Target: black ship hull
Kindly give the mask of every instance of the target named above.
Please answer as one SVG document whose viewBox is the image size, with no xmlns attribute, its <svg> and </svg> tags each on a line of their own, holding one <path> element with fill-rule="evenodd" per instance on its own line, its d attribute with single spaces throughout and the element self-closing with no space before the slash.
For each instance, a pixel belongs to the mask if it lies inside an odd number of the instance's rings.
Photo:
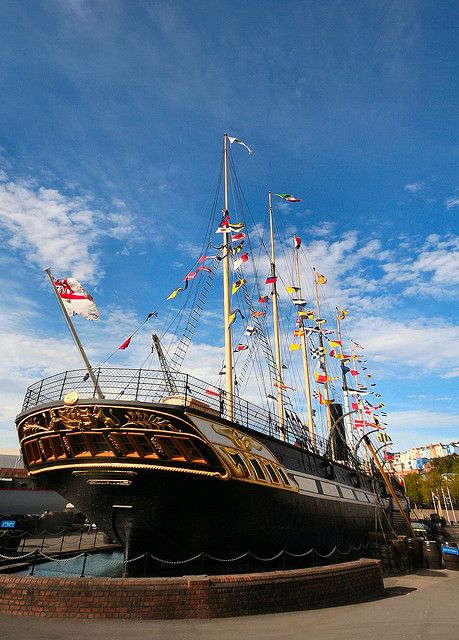
<svg viewBox="0 0 459 640">
<path fill-rule="evenodd" d="M 262 558 L 270 558 L 282 552 L 300 555 L 312 549 L 325 555 L 336 547 L 343 551 L 366 544 L 377 520 L 389 526 L 393 505 L 382 479 L 367 474 L 356 464 L 333 461 L 312 446 L 300 446 L 234 421 L 230 422 L 202 402 L 180 403 L 181 398 L 170 397 L 157 404 L 88 399 L 68 406 L 61 402 L 33 406 L 17 417 L 19 437 L 30 475 L 43 477 L 50 486 L 72 503 L 111 538 L 123 544 L 126 562 L 147 552 L 164 562 L 179 563 L 203 552 L 221 560 L 236 558 L 248 552 Z M 125 563 L 127 572 L 137 571 L 135 564 Z M 253 420 L 246 411 L 248 424 Z"/>
<path fill-rule="evenodd" d="M 300 555 L 311 548 L 327 554 L 335 545 L 342 550 L 367 543 L 368 532 L 374 529 L 375 505 L 354 503 L 284 492 L 254 485 L 248 486 L 236 481 L 221 482 L 200 477 L 184 478 L 169 474 L 140 474 L 129 487 L 88 486 L 84 479 L 63 473 L 53 477 L 54 486 L 59 493 L 71 497 L 73 504 L 112 538 L 122 542 L 126 550 L 126 560 L 148 552 L 161 559 L 174 562 L 184 560 L 203 552 L 220 559 L 234 558 L 248 551 L 260 557 L 271 557 L 283 550 Z"/>
</svg>

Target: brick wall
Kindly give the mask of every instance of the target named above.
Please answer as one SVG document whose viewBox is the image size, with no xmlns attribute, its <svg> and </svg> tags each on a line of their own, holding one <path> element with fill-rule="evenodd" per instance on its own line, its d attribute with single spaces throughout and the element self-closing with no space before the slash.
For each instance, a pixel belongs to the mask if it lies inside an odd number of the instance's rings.
<svg viewBox="0 0 459 640">
<path fill-rule="evenodd" d="M 381 596 L 384 591 L 380 561 L 364 559 L 358 561 L 329 566 L 286 571 L 239 575 L 207 576 L 193 576 L 177 578 L 112 578 L 85 578 L 19 577 L 11 575 L 0 575 L 0 612 L 7 614 L 47 617 L 150 619 L 206 618 L 236 616 L 324 607 L 361 601 Z"/>
</svg>

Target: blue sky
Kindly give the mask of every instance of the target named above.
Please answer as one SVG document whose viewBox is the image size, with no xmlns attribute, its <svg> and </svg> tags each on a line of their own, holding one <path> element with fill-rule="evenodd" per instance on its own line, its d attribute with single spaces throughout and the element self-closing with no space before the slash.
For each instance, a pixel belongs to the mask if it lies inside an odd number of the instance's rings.
<svg viewBox="0 0 459 640">
<path fill-rule="evenodd" d="M 345 333 L 365 346 L 365 355 L 389 415 L 389 429 L 397 449 L 459 437 L 458 397 L 459 197 L 457 124 L 458 6 L 456 2 L 257 2 L 133 2 L 75 0 L 19 2 L 5 0 L 0 7 L 0 236 L 2 240 L 0 343 L 0 444 L 17 445 L 13 422 L 28 383 L 64 369 L 80 366 L 41 270 L 50 265 L 57 276 L 78 276 L 95 296 L 103 318 L 96 324 L 77 318 L 76 324 L 94 364 L 99 363 L 175 288 L 196 259 L 206 226 L 206 209 L 218 170 L 222 135 L 225 131 L 246 141 L 255 151 L 250 158 L 241 147 L 232 150 L 249 208 L 260 229 L 266 226 L 266 191 L 292 192 L 303 199 L 295 208 L 275 207 L 281 242 L 288 244 L 294 230 L 303 238 L 304 280 L 310 281 L 309 265 L 328 275 L 326 303 L 349 309 Z M 215 304 L 211 303 L 199 339 L 199 358 L 192 358 L 191 371 L 216 383 L 222 355 Z M 149 326 L 125 352 L 115 354 L 110 364 L 139 366 L 149 350 Z"/>
</svg>

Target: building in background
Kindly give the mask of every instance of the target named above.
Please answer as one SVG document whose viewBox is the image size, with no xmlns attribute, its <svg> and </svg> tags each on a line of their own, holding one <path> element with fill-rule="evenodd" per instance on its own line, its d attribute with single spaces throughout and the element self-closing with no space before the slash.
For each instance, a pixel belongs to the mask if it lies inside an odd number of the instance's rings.
<svg viewBox="0 0 459 640">
<path fill-rule="evenodd" d="M 14 514 L 32 514 L 39 515 L 46 511 L 61 511 L 66 507 L 67 501 L 54 491 L 47 488 L 44 484 L 29 477 L 23 465 L 22 457 L 18 449 L 8 448 L 0 448 L 0 516 L 6 516 Z"/>
<path fill-rule="evenodd" d="M 429 444 L 419 447 L 412 448 L 406 451 L 393 453 L 385 453 L 385 459 L 392 469 L 400 475 L 405 475 L 411 473 L 419 473 L 423 472 L 427 464 L 433 460 L 455 454 L 459 456 L 459 441 L 455 441 L 447 444 L 443 443 L 435 443 Z"/>
</svg>

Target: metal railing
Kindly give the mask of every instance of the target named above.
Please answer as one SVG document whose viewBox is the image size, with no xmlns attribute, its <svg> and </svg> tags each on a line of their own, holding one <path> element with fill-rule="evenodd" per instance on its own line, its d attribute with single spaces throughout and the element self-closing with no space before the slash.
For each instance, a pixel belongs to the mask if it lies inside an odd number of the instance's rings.
<svg viewBox="0 0 459 640">
<path fill-rule="evenodd" d="M 226 392 L 185 373 L 174 372 L 174 381 L 178 393 L 171 393 L 161 370 L 139 369 L 99 368 L 94 370 L 97 380 L 106 400 L 131 401 L 142 403 L 164 403 L 169 398 L 171 403 L 187 405 L 199 409 L 210 411 L 221 417 L 225 417 Z M 27 390 L 22 408 L 23 412 L 40 405 L 63 400 L 66 394 L 75 390 L 81 399 L 101 400 L 95 397 L 93 385 L 85 370 L 70 370 L 52 376 L 33 384 Z M 244 427 L 279 438 L 280 434 L 278 419 L 274 413 L 237 396 L 233 396 L 234 415 L 233 422 Z M 324 457 L 330 457 L 330 448 L 327 440 L 316 435 L 313 444 L 307 436 L 299 418 L 294 414 L 289 412 L 285 421 L 284 432 L 285 440 Z M 350 454 L 347 462 L 355 467 L 355 462 Z"/>
</svg>

